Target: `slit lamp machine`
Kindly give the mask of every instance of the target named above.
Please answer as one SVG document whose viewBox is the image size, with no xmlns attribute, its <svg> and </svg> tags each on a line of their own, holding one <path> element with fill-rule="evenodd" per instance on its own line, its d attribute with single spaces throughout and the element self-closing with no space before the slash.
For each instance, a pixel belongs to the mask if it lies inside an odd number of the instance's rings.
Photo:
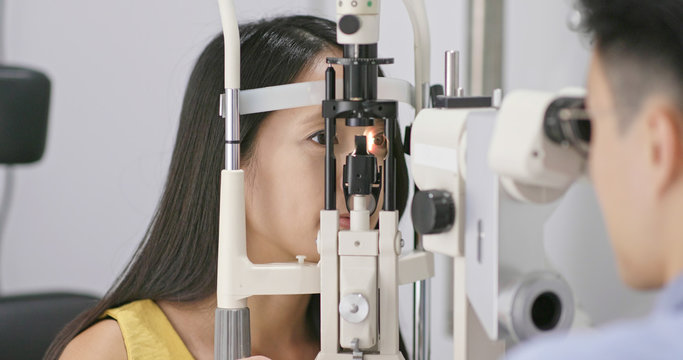
<svg viewBox="0 0 683 360">
<path fill-rule="evenodd" d="M 484 360 L 500 358 L 508 347 L 542 333 L 568 330 L 573 324 L 576 307 L 571 288 L 547 259 L 543 245 L 543 224 L 553 211 L 552 205 L 584 172 L 590 137 L 590 126 L 581 89 L 553 93 L 517 91 L 503 97 L 499 89 L 490 96 L 466 97 L 459 83 L 458 53 L 445 52 L 445 87 L 429 86 L 429 30 L 423 1 L 404 0 L 413 26 L 415 57 L 415 83 L 378 77 L 379 65 L 391 64 L 394 59 L 378 58 L 380 1 L 337 1 L 337 41 L 343 48 L 343 57 L 326 60 L 343 68 L 343 81 L 337 81 L 332 65 L 327 68 L 324 81 L 283 85 L 240 92 L 240 39 L 233 1 L 218 0 L 225 41 L 225 93 L 220 94 L 220 113 L 226 122 L 225 168 L 221 174 L 220 215 L 215 343 L 215 360 L 235 360 L 250 356 L 249 295 L 321 294 L 321 345 L 317 360 L 404 360 L 399 350 L 398 286 L 422 281 L 434 275 L 433 253 L 453 257 L 453 324 L 454 358 L 458 360 Z M 320 228 L 316 242 L 320 259 L 318 263 L 305 262 L 302 256 L 290 263 L 254 264 L 247 258 L 244 194 L 244 174 L 240 167 L 240 115 L 320 104 L 325 125 L 325 204 L 320 213 Z M 381 162 L 367 150 L 365 136 L 355 137 L 355 150 L 343 159 L 334 159 L 335 119 L 344 119 L 347 126 L 370 126 L 383 119 L 387 140 L 398 136 L 398 102 L 413 106 L 416 116 L 406 136 L 412 174 L 417 188 L 411 210 L 418 248 L 403 255 L 396 198 L 396 166 L 392 141 L 388 141 L 387 155 Z M 350 212 L 350 230 L 340 229 L 336 198 L 336 161 L 343 161 L 343 184 L 346 206 Z M 427 359 L 425 333 L 415 332 L 414 359 Z M 416 328 L 425 329 L 425 312 L 416 311 Z M 379 211 L 379 229 L 370 228 L 370 215 Z M 425 287 L 418 285 L 416 299 L 424 306 Z M 383 188 L 382 207 L 378 206 Z"/>
</svg>

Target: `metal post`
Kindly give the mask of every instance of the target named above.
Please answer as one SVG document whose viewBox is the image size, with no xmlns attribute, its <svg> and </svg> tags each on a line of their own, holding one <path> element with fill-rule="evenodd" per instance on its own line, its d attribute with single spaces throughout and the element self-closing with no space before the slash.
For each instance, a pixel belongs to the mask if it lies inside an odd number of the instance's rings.
<svg viewBox="0 0 683 360">
<path fill-rule="evenodd" d="M 383 206 L 385 211 L 392 211 L 396 210 L 396 186 L 395 182 L 396 178 L 396 162 L 394 158 L 394 153 L 393 138 L 394 140 L 397 124 L 397 119 L 389 118 L 385 120 L 385 130 L 387 138 L 392 140 L 388 140 L 388 151 L 384 162 L 385 164 L 385 182 L 384 204 Z"/>
<path fill-rule="evenodd" d="M 215 313 L 215 321 L 216 327 L 214 343 L 214 352 L 215 360 L 237 360 L 251 356 L 250 327 L 249 308 L 233 309 L 224 309 L 218 308 Z"/>
<path fill-rule="evenodd" d="M 430 292 L 428 280 L 422 280 L 413 284 L 413 298 L 414 302 L 413 315 L 413 347 L 412 360 L 428 360 L 430 357 L 430 347 L 429 310 Z M 415 249 L 420 250 L 424 250 L 420 235 L 415 232 Z"/>
<path fill-rule="evenodd" d="M 460 87 L 459 80 L 460 76 L 459 71 L 460 67 L 459 60 L 459 52 L 450 50 L 445 52 L 445 96 L 458 96 L 458 90 Z"/>
<path fill-rule="evenodd" d="M 240 170 L 240 144 L 241 140 L 240 135 L 239 93 L 239 89 L 226 89 L 225 94 L 221 95 L 220 110 L 221 115 L 226 119 L 225 132 L 225 159 L 226 169 L 231 170 Z"/>
<path fill-rule="evenodd" d="M 504 23 L 504 0 L 468 0 L 469 10 L 469 33 L 468 46 L 469 52 L 468 71 L 470 95 L 477 96 L 490 95 L 496 89 L 503 87 L 503 73 L 504 39 L 503 35 Z"/>
</svg>

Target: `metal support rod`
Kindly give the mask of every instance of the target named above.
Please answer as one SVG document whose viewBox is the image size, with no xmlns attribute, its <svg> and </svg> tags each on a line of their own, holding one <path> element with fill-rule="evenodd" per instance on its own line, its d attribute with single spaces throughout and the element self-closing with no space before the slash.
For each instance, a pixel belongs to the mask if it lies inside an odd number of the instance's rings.
<svg viewBox="0 0 683 360">
<path fill-rule="evenodd" d="M 429 302 L 431 298 L 428 280 L 422 280 L 413 284 L 413 298 L 414 302 L 413 313 L 413 349 L 412 360 L 430 360 L 430 333 Z M 421 235 L 416 232 L 414 234 L 415 244 L 414 249 L 424 251 Z M 415 187 L 415 193 L 419 190 Z"/>
<path fill-rule="evenodd" d="M 422 280 L 414 284 L 414 312 L 413 331 L 414 335 L 413 342 L 413 354 L 412 359 L 417 360 L 426 360 L 430 359 L 429 312 L 429 280 Z"/>
<path fill-rule="evenodd" d="M 469 78 L 468 87 L 472 96 L 490 95 L 495 89 L 503 87 L 503 80 L 504 32 L 504 0 L 468 0 L 469 10 L 469 35 L 468 46 L 469 50 L 468 73 Z"/>
<path fill-rule="evenodd" d="M 239 89 L 226 89 L 226 93 L 221 98 L 221 105 L 220 110 L 223 117 L 225 117 L 225 128 L 226 134 L 225 141 L 226 145 L 225 152 L 225 157 L 226 169 L 231 170 L 240 170 L 240 125 L 239 102 Z"/>
<path fill-rule="evenodd" d="M 251 356 L 250 327 L 250 316 L 248 308 L 234 309 L 226 309 L 218 308 L 215 313 L 216 330 L 214 337 L 214 352 L 215 360 L 236 360 L 245 358 Z"/>
<path fill-rule="evenodd" d="M 336 133 L 336 118 L 325 118 L 325 141 L 326 139 L 325 152 L 325 210 L 336 210 L 336 161 L 334 153 L 334 141 Z M 335 79 L 336 73 L 333 67 L 329 66 L 325 74 L 325 83 L 326 87 L 325 98 L 327 100 L 333 100 L 336 98 L 335 89 Z"/>
<path fill-rule="evenodd" d="M 383 207 L 385 211 L 392 211 L 396 210 L 396 161 L 394 157 L 394 153 L 395 151 L 393 143 L 395 137 L 396 127 L 396 119 L 385 119 L 385 133 L 387 137 L 388 149 L 384 162 L 385 164 L 385 175 L 384 173 L 385 181 L 384 205 Z"/>
<path fill-rule="evenodd" d="M 445 96 L 457 96 L 459 86 L 459 76 L 460 78 L 459 70 L 460 66 L 459 61 L 459 51 L 445 51 Z"/>
</svg>

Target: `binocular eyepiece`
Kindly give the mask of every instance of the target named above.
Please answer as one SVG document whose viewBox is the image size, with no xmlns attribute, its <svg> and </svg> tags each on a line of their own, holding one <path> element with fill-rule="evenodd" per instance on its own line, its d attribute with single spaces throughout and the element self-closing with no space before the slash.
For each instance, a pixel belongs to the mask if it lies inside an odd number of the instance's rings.
<svg viewBox="0 0 683 360">
<path fill-rule="evenodd" d="M 555 100 L 549 105 L 546 111 L 543 125 L 545 135 L 554 143 L 559 145 L 572 147 L 576 149 L 582 156 L 587 157 L 591 138 L 591 126 L 590 119 L 586 110 L 584 98 L 572 97 L 563 97 Z"/>
</svg>

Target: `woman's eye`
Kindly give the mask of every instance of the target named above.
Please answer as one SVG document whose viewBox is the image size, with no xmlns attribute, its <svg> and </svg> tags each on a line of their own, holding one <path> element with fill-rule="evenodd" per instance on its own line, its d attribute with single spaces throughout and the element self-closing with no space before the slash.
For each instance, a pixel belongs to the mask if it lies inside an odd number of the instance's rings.
<svg viewBox="0 0 683 360">
<path fill-rule="evenodd" d="M 373 141 L 374 146 L 379 147 L 385 147 L 386 145 L 386 138 L 384 133 L 383 132 L 375 135 Z"/>
<path fill-rule="evenodd" d="M 384 133 L 382 132 L 375 134 L 371 134 L 372 137 L 368 136 L 368 145 L 369 151 L 377 155 L 381 153 L 386 150 L 387 145 L 387 141 Z"/>
<path fill-rule="evenodd" d="M 326 131 L 322 130 L 315 133 L 309 137 L 309 140 L 311 140 L 321 145 L 326 145 L 325 132 Z M 334 143 L 337 144 L 338 142 L 337 138 L 335 136 L 335 140 Z"/>
</svg>

